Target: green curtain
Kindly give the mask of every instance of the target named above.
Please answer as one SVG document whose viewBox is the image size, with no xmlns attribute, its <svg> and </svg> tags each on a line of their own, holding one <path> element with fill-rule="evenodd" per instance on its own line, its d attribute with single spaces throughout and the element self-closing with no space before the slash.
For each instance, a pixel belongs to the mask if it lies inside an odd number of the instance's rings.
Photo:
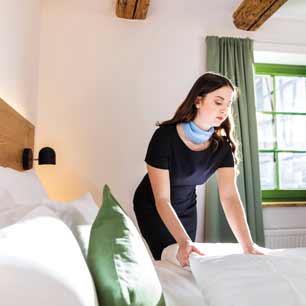
<svg viewBox="0 0 306 306">
<path fill-rule="evenodd" d="M 210 36 L 206 37 L 207 51 L 207 70 L 225 75 L 239 88 L 239 98 L 233 105 L 233 114 L 235 126 L 235 134 L 239 142 L 240 160 L 239 169 L 240 173 L 237 179 L 237 184 L 242 202 L 245 208 L 247 218 L 253 240 L 260 245 L 264 247 L 264 237 L 260 182 L 257 131 L 253 70 L 253 41 L 249 39 L 245 39 L 224 37 L 214 37 Z M 206 242 L 237 242 L 226 220 L 219 198 L 216 175 L 213 175 L 206 184 L 205 197 L 205 231 L 204 236 Z"/>
</svg>

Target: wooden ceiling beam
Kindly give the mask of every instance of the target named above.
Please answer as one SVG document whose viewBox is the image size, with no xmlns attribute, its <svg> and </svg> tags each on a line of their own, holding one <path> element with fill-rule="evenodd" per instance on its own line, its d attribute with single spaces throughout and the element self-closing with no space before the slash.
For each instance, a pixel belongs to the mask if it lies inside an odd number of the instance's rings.
<svg viewBox="0 0 306 306">
<path fill-rule="evenodd" d="M 117 0 L 116 5 L 116 13 L 117 17 L 129 19 L 145 19 L 146 17 L 150 2 L 150 0 Z"/>
<path fill-rule="evenodd" d="M 233 15 L 233 21 L 235 25 L 238 29 L 249 31 L 254 31 L 258 29 L 265 21 L 285 3 L 288 1 L 286 0 L 244 0 L 239 6 L 236 10 Z"/>
</svg>

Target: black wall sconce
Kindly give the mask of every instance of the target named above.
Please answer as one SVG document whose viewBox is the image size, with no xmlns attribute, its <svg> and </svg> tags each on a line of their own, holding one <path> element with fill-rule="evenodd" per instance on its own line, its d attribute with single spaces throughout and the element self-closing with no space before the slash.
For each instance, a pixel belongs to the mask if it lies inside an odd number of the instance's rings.
<svg viewBox="0 0 306 306">
<path fill-rule="evenodd" d="M 23 168 L 24 170 L 28 170 L 32 168 L 33 166 L 33 160 L 38 160 L 38 164 L 40 165 L 45 164 L 51 164 L 55 165 L 56 163 L 56 154 L 54 150 L 52 148 L 48 147 L 44 147 L 39 151 L 39 155 L 37 159 L 33 159 L 33 154 L 32 149 L 26 147 L 23 151 L 22 162 L 23 160 Z"/>
</svg>

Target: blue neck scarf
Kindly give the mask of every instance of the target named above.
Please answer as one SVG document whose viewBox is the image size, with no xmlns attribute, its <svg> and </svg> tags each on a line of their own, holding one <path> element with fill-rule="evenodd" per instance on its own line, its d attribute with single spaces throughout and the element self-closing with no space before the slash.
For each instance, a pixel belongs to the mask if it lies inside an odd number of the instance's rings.
<svg viewBox="0 0 306 306">
<path fill-rule="evenodd" d="M 208 131 L 202 130 L 202 129 L 195 125 L 193 121 L 189 121 L 191 122 L 183 122 L 182 125 L 184 131 L 187 138 L 191 141 L 196 144 L 201 144 L 207 141 L 211 136 L 214 132 L 214 127 L 211 127 Z"/>
</svg>

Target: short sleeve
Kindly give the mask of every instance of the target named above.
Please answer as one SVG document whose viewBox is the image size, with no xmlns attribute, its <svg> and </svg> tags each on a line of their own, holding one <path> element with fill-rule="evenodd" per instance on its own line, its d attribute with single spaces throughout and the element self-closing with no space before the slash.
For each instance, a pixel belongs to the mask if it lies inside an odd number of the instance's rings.
<svg viewBox="0 0 306 306">
<path fill-rule="evenodd" d="M 164 169 L 169 169 L 170 146 L 169 135 L 167 131 L 166 127 L 159 127 L 154 133 L 150 141 L 147 151 L 145 159 L 145 162 L 150 165 L 157 168 Z"/>
<path fill-rule="evenodd" d="M 225 143 L 226 151 L 226 153 L 224 157 L 221 161 L 218 166 L 218 168 L 227 167 L 234 167 L 234 158 L 233 153 L 229 144 L 227 143 Z"/>
</svg>

